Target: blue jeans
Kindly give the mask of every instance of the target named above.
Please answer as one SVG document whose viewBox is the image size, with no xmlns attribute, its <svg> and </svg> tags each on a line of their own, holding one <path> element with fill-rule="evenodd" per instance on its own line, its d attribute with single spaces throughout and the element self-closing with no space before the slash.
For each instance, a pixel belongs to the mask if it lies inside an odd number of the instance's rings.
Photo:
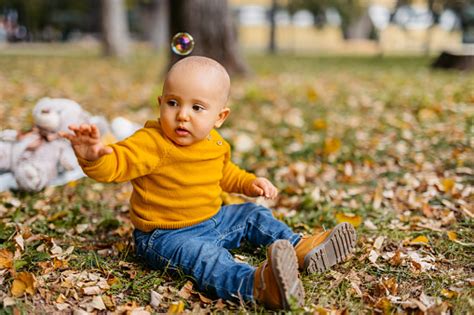
<svg viewBox="0 0 474 315">
<path fill-rule="evenodd" d="M 137 256 L 144 261 L 152 268 L 156 269 L 176 271 L 180 270 L 194 279 L 199 290 L 203 291 L 212 296 L 228 300 L 242 299 L 246 301 L 253 301 L 253 291 L 254 275 L 256 268 L 245 263 L 236 262 L 228 250 L 238 248 L 243 240 L 255 245 L 268 245 L 279 239 L 288 239 L 294 246 L 300 239 L 300 235 L 292 232 L 290 228 L 282 222 L 274 218 L 270 210 L 264 207 L 251 203 L 240 204 L 223 206 L 215 216 L 196 225 L 179 229 L 156 229 L 147 233 L 135 229 L 134 234 Z"/>
</svg>

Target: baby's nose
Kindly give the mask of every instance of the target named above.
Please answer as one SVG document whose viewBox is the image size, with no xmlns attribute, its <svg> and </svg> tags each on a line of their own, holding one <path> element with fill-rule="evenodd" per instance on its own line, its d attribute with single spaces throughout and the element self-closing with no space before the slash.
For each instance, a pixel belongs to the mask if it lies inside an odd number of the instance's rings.
<svg viewBox="0 0 474 315">
<path fill-rule="evenodd" d="M 180 120 L 185 120 L 189 119 L 189 115 L 186 110 L 187 109 L 180 109 L 177 115 L 177 119 Z"/>
</svg>

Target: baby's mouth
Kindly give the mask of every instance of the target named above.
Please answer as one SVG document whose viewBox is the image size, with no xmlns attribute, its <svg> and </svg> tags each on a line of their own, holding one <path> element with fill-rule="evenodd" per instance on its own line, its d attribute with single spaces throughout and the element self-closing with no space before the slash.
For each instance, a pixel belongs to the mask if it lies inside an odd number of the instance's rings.
<svg viewBox="0 0 474 315">
<path fill-rule="evenodd" d="M 179 127 L 175 129 L 176 134 L 179 136 L 186 136 L 190 134 L 190 133 L 187 129 L 180 127 Z"/>
</svg>

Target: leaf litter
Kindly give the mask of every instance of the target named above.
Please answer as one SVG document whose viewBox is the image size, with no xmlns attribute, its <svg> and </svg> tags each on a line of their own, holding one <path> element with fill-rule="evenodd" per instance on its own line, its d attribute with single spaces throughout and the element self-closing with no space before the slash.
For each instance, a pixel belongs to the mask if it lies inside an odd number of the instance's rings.
<svg viewBox="0 0 474 315">
<path fill-rule="evenodd" d="M 233 146 L 233 159 L 245 168 L 272 179 L 281 192 L 275 201 L 256 200 L 274 209 L 274 215 L 301 233 L 316 233 L 346 221 L 358 228 L 357 250 L 348 261 L 325 273 L 302 277 L 307 294 L 304 311 L 320 314 L 371 311 L 382 313 L 463 313 L 473 308 L 473 179 L 474 135 L 472 129 L 474 102 L 473 78 L 455 73 L 429 72 L 421 67 L 395 66 L 411 64 L 409 60 L 386 58 L 379 69 L 362 59 L 349 65 L 344 58 L 290 60 L 273 57 L 264 59 L 274 65 L 286 64 L 285 70 L 265 70 L 261 57 L 253 56 L 250 61 L 256 65 L 257 75 L 250 80 L 235 80 L 231 102 L 232 114 L 221 131 Z M 60 187 L 51 187 L 37 194 L 0 192 L 0 301 L 6 309 L 48 312 L 73 312 L 79 314 L 107 312 L 136 314 L 227 311 L 255 312 L 255 306 L 213 299 L 195 289 L 192 280 L 144 267 L 134 256 L 131 235 L 133 228 L 127 216 L 130 185 L 105 185 L 85 179 Z M 94 57 L 27 60 L 13 56 L 0 58 L 1 127 L 23 129 L 31 123 L 29 113 L 36 100 L 44 96 L 73 98 L 91 112 L 113 118 L 118 114 L 140 122 L 154 116 L 162 59 L 144 56 L 122 65 Z M 264 250 L 244 247 L 234 253 L 237 260 L 256 265 L 264 259 Z M 228 194 L 224 199 L 228 203 L 245 202 L 247 198 Z M 348 65 L 345 71 L 338 71 L 340 62 Z M 103 78 L 99 84 L 90 83 L 97 77 Z M 63 77 L 74 77 L 74 80 L 55 80 Z M 14 68 L 16 80 L 10 77 Z"/>
</svg>

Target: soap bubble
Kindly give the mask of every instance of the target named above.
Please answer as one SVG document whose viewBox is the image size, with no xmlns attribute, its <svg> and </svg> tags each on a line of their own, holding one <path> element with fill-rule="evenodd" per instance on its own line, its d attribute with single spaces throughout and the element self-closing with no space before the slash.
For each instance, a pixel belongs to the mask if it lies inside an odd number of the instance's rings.
<svg viewBox="0 0 474 315">
<path fill-rule="evenodd" d="M 184 32 L 179 32 L 173 36 L 171 43 L 171 47 L 174 53 L 178 55 L 184 56 L 190 54 L 192 51 L 194 47 L 194 40 L 192 36 L 188 33 Z"/>
</svg>

